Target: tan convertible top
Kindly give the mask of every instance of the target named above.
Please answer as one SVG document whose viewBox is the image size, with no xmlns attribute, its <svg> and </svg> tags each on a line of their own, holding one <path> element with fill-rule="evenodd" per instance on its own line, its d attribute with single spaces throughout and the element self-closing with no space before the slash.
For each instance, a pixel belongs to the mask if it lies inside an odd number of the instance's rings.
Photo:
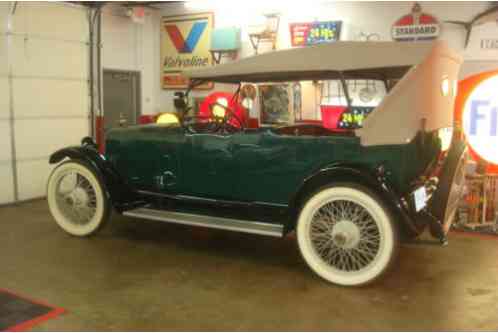
<svg viewBox="0 0 498 333">
<path fill-rule="evenodd" d="M 301 48 L 286 49 L 249 57 L 233 62 L 212 67 L 184 72 L 183 74 L 192 79 L 196 79 L 227 83 L 305 80 L 332 79 L 340 77 L 339 72 L 346 78 L 379 79 L 397 79 L 403 76 L 409 68 L 422 62 L 428 55 L 436 42 L 362 42 L 347 41 L 322 44 Z M 449 55 L 453 53 L 447 48 Z"/>
<path fill-rule="evenodd" d="M 362 144 L 367 146 L 374 145 L 399 144 L 410 142 L 419 131 L 432 131 L 448 127 L 453 127 L 454 102 L 457 91 L 458 73 L 463 59 L 455 52 L 448 48 L 445 42 L 438 41 L 433 43 L 432 49 L 422 62 L 410 69 L 375 109 L 365 120 L 362 128 L 356 131 L 361 140 Z"/>
<path fill-rule="evenodd" d="M 442 41 L 433 42 L 337 42 L 307 47 L 272 52 L 239 60 L 235 62 L 184 73 L 192 79 L 229 83 L 250 82 L 265 82 L 331 79 L 337 78 L 380 79 L 401 79 L 363 123 L 363 128 L 355 131 L 364 146 L 378 145 L 401 144 L 411 141 L 419 131 L 429 131 L 453 126 L 453 110 L 459 69 L 463 59 Z"/>
</svg>

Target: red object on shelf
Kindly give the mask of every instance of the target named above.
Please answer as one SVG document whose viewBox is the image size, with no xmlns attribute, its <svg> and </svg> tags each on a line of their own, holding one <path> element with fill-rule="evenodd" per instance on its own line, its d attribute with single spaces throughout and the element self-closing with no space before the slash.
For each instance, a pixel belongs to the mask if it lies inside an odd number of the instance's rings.
<svg viewBox="0 0 498 333">
<path fill-rule="evenodd" d="M 347 107 L 345 106 L 323 105 L 320 106 L 321 112 L 323 125 L 325 128 L 337 130 L 340 129 L 338 125 L 342 114 L 346 111 Z"/>
</svg>

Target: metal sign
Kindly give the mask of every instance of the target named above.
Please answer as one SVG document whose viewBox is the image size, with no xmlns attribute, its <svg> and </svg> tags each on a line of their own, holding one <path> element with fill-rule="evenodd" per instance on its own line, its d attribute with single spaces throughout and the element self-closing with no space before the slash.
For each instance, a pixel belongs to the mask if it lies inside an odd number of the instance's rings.
<svg viewBox="0 0 498 333">
<path fill-rule="evenodd" d="M 480 40 L 480 48 L 484 50 L 494 50 L 498 49 L 498 39 L 486 38 L 484 38 Z"/>
<path fill-rule="evenodd" d="M 333 42 L 339 40 L 341 28 L 341 21 L 323 21 L 319 22 L 297 23 L 289 24 L 291 36 L 291 46 L 304 46 L 328 42 Z"/>
<path fill-rule="evenodd" d="M 391 33 L 393 40 L 400 41 L 406 41 L 429 40 L 435 39 L 439 36 L 441 28 L 437 19 L 433 16 L 422 12 L 420 4 L 415 3 L 410 14 L 404 16 L 399 19 L 393 24 Z"/>
<path fill-rule="evenodd" d="M 498 74 L 484 80 L 475 87 L 469 95 L 464 105 L 462 116 L 462 126 L 467 142 L 475 153 L 476 153 L 483 159 L 491 163 L 498 165 L 498 96 L 496 93 L 498 86 Z"/>
<path fill-rule="evenodd" d="M 184 70 L 201 68 L 211 66 L 211 55 L 209 51 L 211 32 L 213 24 L 213 13 L 202 13 L 200 14 L 184 15 L 162 18 L 161 50 L 162 68 L 162 83 L 163 89 L 171 89 L 186 88 L 188 84 L 187 79 L 179 73 Z M 209 84 L 198 88 L 211 88 L 212 84 Z"/>
</svg>

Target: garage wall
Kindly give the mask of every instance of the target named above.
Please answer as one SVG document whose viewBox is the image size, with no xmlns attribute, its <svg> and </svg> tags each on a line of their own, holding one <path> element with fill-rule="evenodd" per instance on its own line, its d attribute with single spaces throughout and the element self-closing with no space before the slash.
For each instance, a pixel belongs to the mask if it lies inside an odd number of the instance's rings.
<svg viewBox="0 0 498 333">
<path fill-rule="evenodd" d="M 197 1 L 198 6 L 187 6 L 182 3 L 155 4 L 160 10 L 146 9 L 144 24 L 136 24 L 126 14 L 126 9 L 116 5 L 106 5 L 103 10 L 102 45 L 102 56 L 103 68 L 139 71 L 141 75 L 141 96 L 142 114 L 153 114 L 158 112 L 171 111 L 174 91 L 162 90 L 160 84 L 160 20 L 161 16 L 210 11 L 215 12 L 215 27 L 234 26 L 242 26 L 242 45 L 241 56 L 248 56 L 254 54 L 247 36 L 250 26 L 265 23 L 262 13 L 278 8 L 282 13 L 280 25 L 278 48 L 290 48 L 290 35 L 288 25 L 291 22 L 321 20 L 343 20 L 343 39 L 356 40 L 360 33 L 378 33 L 382 40 L 391 40 L 391 27 L 393 22 L 400 17 L 410 13 L 412 2 L 318 2 L 308 6 L 301 5 L 297 2 L 286 3 L 285 1 L 259 2 L 247 2 L 242 11 L 236 3 L 213 1 Z M 482 35 L 494 36 L 498 35 L 498 26 L 492 22 L 474 29 L 468 49 L 463 48 L 465 34 L 462 27 L 443 23 L 441 38 L 447 40 L 452 47 L 461 52 L 466 60 L 461 72 L 461 78 L 485 70 L 498 67 L 498 51 L 479 50 L 479 40 Z M 488 2 L 422 2 L 423 11 L 435 15 L 442 23 L 446 20 L 456 20 L 467 21 L 487 8 Z M 205 95 L 210 92 L 193 92 L 193 96 Z M 311 110 L 310 116 L 314 117 L 317 112 Z"/>
<path fill-rule="evenodd" d="M 172 15 L 208 11 L 213 11 L 215 15 L 215 27 L 232 26 L 242 26 L 242 49 L 240 53 L 242 57 L 254 54 L 248 38 L 248 29 L 253 25 L 264 23 L 262 13 L 276 10 L 281 13 L 279 32 L 278 49 L 290 48 L 290 40 L 289 23 L 319 20 L 342 20 L 343 24 L 342 38 L 348 40 L 358 40 L 360 33 L 378 33 L 383 41 L 391 41 L 391 26 L 398 18 L 409 13 L 413 4 L 412 2 L 348 2 L 326 1 L 306 4 L 299 2 L 271 1 L 265 2 L 256 1 L 245 3 L 244 9 L 238 8 L 238 4 L 218 1 L 198 1 L 193 5 L 187 6 L 182 3 L 174 3 L 162 5 L 161 15 Z M 440 38 L 446 40 L 452 48 L 462 53 L 466 61 L 461 72 L 461 78 L 488 68 L 498 68 L 498 50 L 480 50 L 479 43 L 481 36 L 486 35 L 496 38 L 498 27 L 494 22 L 476 28 L 472 34 L 468 49 L 463 48 L 465 35 L 463 27 L 442 23 L 446 20 L 470 21 L 475 15 L 488 8 L 489 3 L 482 1 L 474 2 L 421 2 L 423 11 L 436 16 L 442 24 L 442 33 Z M 165 90 L 159 90 L 159 105 L 171 105 L 174 92 Z M 314 117 L 317 113 L 311 109 L 310 117 Z"/>
<path fill-rule="evenodd" d="M 9 120 L 0 120 L 0 126 L 6 130 L 0 130 L 0 138 L 2 145 L 0 156 L 0 171 L 2 183 L 13 184 L 10 191 L 0 194 L 0 203 L 31 199 L 44 196 L 47 178 L 52 167 L 48 163 L 48 156 L 59 148 L 79 143 L 82 137 L 89 134 L 88 44 L 89 36 L 86 9 L 79 6 L 54 3 L 23 3 L 19 2 L 14 14 L 10 16 L 10 27 L 5 45 L 9 45 L 3 54 L 1 64 L 8 64 L 0 80 L 0 118 Z M 7 17 L 4 4 L 2 8 L 3 18 Z M 9 61 L 2 61 L 8 57 Z"/>
<path fill-rule="evenodd" d="M 142 77 L 142 114 L 149 114 L 171 110 L 174 91 L 162 90 L 160 84 L 160 20 L 161 16 L 210 11 L 215 13 L 215 27 L 242 26 L 242 57 L 254 54 L 247 35 L 251 26 L 264 23 L 263 12 L 279 9 L 282 13 L 279 34 L 278 48 L 290 48 L 290 34 L 288 26 L 290 22 L 321 20 L 343 20 L 343 39 L 356 40 L 360 33 L 378 33 L 382 40 L 391 40 L 391 26 L 396 19 L 411 12 L 412 2 L 320 2 L 305 6 L 296 2 L 275 1 L 263 2 L 258 1 L 246 3 L 242 11 L 237 3 L 214 1 L 197 1 L 197 5 L 189 6 L 179 3 L 154 4 L 162 10 L 147 9 L 143 25 L 135 23 L 126 15 L 124 7 L 108 4 L 103 11 L 103 68 L 141 71 Z M 482 68 L 498 68 L 498 53 L 494 51 L 481 51 L 478 46 L 484 28 L 489 36 L 495 36 L 498 32 L 497 24 L 491 23 L 476 29 L 466 51 L 463 47 L 465 33 L 462 27 L 443 23 L 441 38 L 447 40 L 452 47 L 463 53 L 466 60 L 461 73 L 462 78 L 478 71 Z M 488 7 L 488 2 L 423 2 L 422 7 L 424 11 L 434 15 L 442 22 L 446 20 L 456 20 L 467 21 Z M 210 92 L 193 92 L 193 96 L 205 95 Z M 260 50 L 265 51 L 264 46 Z"/>
<path fill-rule="evenodd" d="M 12 168 L 11 139 L 10 106 L 10 92 L 8 82 L 8 67 L 9 59 L 7 59 L 7 43 L 8 15 L 10 11 L 10 5 L 6 4 L 0 6 L 0 57 L 2 61 L 0 61 L 0 182 L 2 189 L 0 192 L 0 204 L 14 201 L 14 192 Z"/>
<path fill-rule="evenodd" d="M 137 71 L 141 73 L 141 98 L 142 114 L 153 114 L 161 111 L 161 107 L 158 103 L 157 97 L 159 92 L 160 86 L 159 64 L 160 60 L 159 49 L 159 11 L 146 8 L 144 23 L 135 23 L 130 17 L 126 15 L 126 10 L 123 6 L 109 5 L 104 7 L 102 15 L 102 63 L 104 69 L 111 69 Z"/>
</svg>

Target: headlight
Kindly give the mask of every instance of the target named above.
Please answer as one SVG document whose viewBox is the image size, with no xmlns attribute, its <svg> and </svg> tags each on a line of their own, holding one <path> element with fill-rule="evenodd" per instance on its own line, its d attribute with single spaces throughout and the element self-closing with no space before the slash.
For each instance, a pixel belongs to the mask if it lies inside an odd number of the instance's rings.
<svg viewBox="0 0 498 333">
<path fill-rule="evenodd" d="M 438 130 L 438 137 L 440 138 L 441 142 L 441 146 L 443 151 L 444 151 L 448 150 L 451 144 L 453 133 L 453 127 L 448 127 L 446 128 L 442 128 Z"/>
</svg>

